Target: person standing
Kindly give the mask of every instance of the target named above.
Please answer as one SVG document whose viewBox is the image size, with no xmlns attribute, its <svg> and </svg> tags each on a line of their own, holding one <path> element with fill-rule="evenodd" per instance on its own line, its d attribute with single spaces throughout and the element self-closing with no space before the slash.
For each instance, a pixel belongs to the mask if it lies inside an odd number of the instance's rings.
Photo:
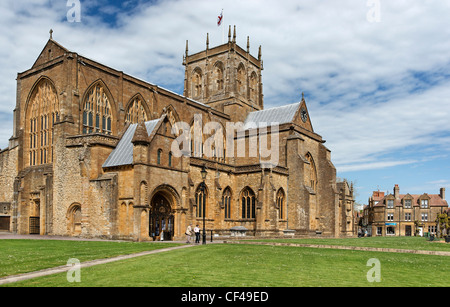
<svg viewBox="0 0 450 307">
<path fill-rule="evenodd" d="M 188 226 L 185 235 L 186 233 L 186 239 L 188 240 L 185 242 L 190 244 L 191 237 L 192 233 L 192 229 L 191 225 L 193 224 L 189 224 Z"/>
<path fill-rule="evenodd" d="M 199 225 L 196 225 L 195 229 L 194 227 L 195 239 L 195 243 L 200 243 L 200 230 Z"/>
</svg>

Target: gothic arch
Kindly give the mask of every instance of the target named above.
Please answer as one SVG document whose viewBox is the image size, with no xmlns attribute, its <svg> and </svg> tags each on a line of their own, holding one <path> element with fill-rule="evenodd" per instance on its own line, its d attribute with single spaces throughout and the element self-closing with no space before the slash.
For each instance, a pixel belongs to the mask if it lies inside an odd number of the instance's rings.
<svg viewBox="0 0 450 307">
<path fill-rule="evenodd" d="M 132 124 L 137 123 L 142 120 L 144 122 L 150 120 L 150 115 L 151 113 L 147 103 L 143 96 L 139 93 L 137 93 L 129 100 L 126 106 L 125 111 L 126 109 L 124 122 L 126 126 L 128 123 Z"/>
<path fill-rule="evenodd" d="M 81 222 L 82 220 L 81 204 L 77 203 L 73 203 L 68 209 L 67 214 L 67 230 L 69 235 L 72 236 L 78 236 L 81 234 L 82 230 Z"/>
<path fill-rule="evenodd" d="M 53 149 L 54 137 L 53 128 L 55 123 L 59 121 L 60 115 L 60 105 L 56 88 L 52 80 L 46 76 L 42 76 L 34 84 L 27 98 L 24 124 L 25 128 L 25 151 L 29 158 L 25 160 L 28 166 L 53 163 Z"/>
<path fill-rule="evenodd" d="M 216 61 L 213 67 L 213 77 L 212 82 L 214 82 L 213 87 L 215 93 L 218 93 L 223 91 L 224 89 L 225 71 L 223 62 L 220 61 Z"/>
<path fill-rule="evenodd" d="M 117 107 L 110 91 L 106 84 L 100 79 L 96 80 L 86 90 L 81 101 L 80 110 L 81 110 L 80 117 L 81 119 L 80 132 L 84 134 L 96 132 L 115 135 L 117 130 L 116 124 L 117 120 Z"/>
<path fill-rule="evenodd" d="M 243 63 L 240 63 L 237 69 L 236 74 L 237 72 L 236 81 L 236 92 L 241 95 L 244 96 L 246 96 L 247 80 L 247 74 L 246 69 Z"/>
<path fill-rule="evenodd" d="M 249 97 L 252 102 L 256 104 L 258 103 L 258 77 L 255 71 L 253 71 L 250 76 L 250 87 L 249 85 L 250 93 L 250 97 Z"/>
<path fill-rule="evenodd" d="M 279 212 L 279 219 L 286 219 L 286 195 L 283 188 L 279 188 L 276 195 L 276 207 L 278 208 Z"/>
<path fill-rule="evenodd" d="M 191 96 L 195 98 L 201 98 L 203 93 L 203 73 L 200 67 L 197 67 L 193 70 L 191 79 L 192 81 L 192 94 Z"/>
<path fill-rule="evenodd" d="M 305 180 L 305 185 L 309 187 L 315 192 L 317 191 L 317 183 L 318 183 L 316 166 L 313 158 L 311 154 L 308 152 L 305 157 L 308 162 L 305 166 L 305 172 L 304 176 Z"/>
<path fill-rule="evenodd" d="M 256 195 L 252 189 L 250 187 L 246 186 L 240 193 L 240 200 L 242 216 L 243 219 L 254 219 L 256 216 Z"/>
<path fill-rule="evenodd" d="M 171 186 L 167 184 L 162 184 L 155 188 L 152 192 L 149 199 L 152 200 L 154 196 L 158 193 L 160 193 L 170 202 L 173 207 L 173 208 L 178 207 L 181 203 L 181 198 L 179 194 L 176 190 L 176 189 Z"/>
</svg>

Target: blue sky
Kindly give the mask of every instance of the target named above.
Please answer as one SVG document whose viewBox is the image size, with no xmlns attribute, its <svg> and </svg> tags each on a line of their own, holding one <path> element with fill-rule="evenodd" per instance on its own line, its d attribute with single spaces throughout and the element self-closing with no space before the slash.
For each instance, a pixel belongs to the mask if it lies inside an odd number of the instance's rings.
<svg viewBox="0 0 450 307">
<path fill-rule="evenodd" d="M 182 58 L 188 39 L 190 54 L 205 49 L 206 33 L 210 33 L 210 46 L 221 44 L 228 25 L 237 25 L 237 43 L 245 47 L 249 35 L 252 54 L 256 55 L 261 44 L 264 64 L 263 76 L 265 108 L 299 101 L 304 91 L 314 129 L 327 141 L 324 145 L 332 151 L 332 160 L 338 171 L 338 176 L 354 182 L 358 202 L 366 203 L 373 190 L 392 191 L 394 184 L 399 184 L 401 193 L 438 193 L 441 186 L 450 189 L 450 17 L 450 2 L 431 0 L 388 1 L 384 0 L 324 0 L 318 1 L 296 0 L 271 1 L 267 0 L 214 0 L 110 1 L 102 0 L 80 1 L 80 22 L 68 22 L 67 13 L 76 1 L 54 0 L 5 0 L 0 3 L 0 79 L 0 147 L 5 148 L 12 133 L 12 111 L 15 105 L 16 74 L 29 69 L 47 41 L 51 27 L 54 39 L 69 49 L 107 65 L 182 94 L 184 73 Z M 223 8 L 225 31 L 216 25 L 217 16 Z"/>
</svg>

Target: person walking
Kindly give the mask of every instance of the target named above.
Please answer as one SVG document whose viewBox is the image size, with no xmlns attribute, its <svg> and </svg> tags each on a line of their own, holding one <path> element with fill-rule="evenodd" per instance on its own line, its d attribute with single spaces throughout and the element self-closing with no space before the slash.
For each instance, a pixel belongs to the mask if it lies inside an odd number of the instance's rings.
<svg viewBox="0 0 450 307">
<path fill-rule="evenodd" d="M 191 225 L 193 224 L 189 224 L 188 226 L 185 235 L 186 233 L 186 239 L 188 240 L 185 242 L 190 244 L 191 237 L 192 233 L 192 229 Z"/>
<path fill-rule="evenodd" d="M 195 239 L 195 243 L 200 243 L 200 230 L 199 225 L 196 225 L 195 229 L 194 227 Z"/>
</svg>

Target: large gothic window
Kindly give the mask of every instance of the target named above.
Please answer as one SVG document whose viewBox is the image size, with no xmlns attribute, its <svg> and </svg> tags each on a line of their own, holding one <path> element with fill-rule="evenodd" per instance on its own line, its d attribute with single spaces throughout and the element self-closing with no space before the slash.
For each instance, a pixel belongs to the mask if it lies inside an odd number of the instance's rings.
<svg viewBox="0 0 450 307">
<path fill-rule="evenodd" d="M 49 80 L 43 78 L 35 88 L 31 97 L 29 105 L 29 110 L 27 114 L 27 121 L 29 137 L 29 165 L 31 166 L 52 163 L 53 161 L 53 153 L 54 133 L 53 128 L 55 124 L 59 119 L 60 113 L 58 100 L 56 90 Z"/>
<path fill-rule="evenodd" d="M 138 123 L 141 121 L 146 122 L 148 119 L 148 117 L 144 107 L 144 103 L 142 99 L 143 98 L 137 97 L 133 99 L 133 100 L 130 104 L 127 110 L 125 121 L 126 124 L 131 123 L 129 124 Z"/>
<path fill-rule="evenodd" d="M 256 198 L 254 193 L 249 187 L 245 188 L 241 194 L 242 214 L 242 218 L 245 219 L 254 219 L 255 217 L 256 205 Z"/>
<path fill-rule="evenodd" d="M 83 134 L 96 133 L 101 133 L 110 135 L 112 132 L 112 116 L 111 107 L 108 96 L 106 94 L 105 90 L 102 85 L 98 84 L 89 91 L 89 92 L 84 104 L 83 117 Z"/>
</svg>

